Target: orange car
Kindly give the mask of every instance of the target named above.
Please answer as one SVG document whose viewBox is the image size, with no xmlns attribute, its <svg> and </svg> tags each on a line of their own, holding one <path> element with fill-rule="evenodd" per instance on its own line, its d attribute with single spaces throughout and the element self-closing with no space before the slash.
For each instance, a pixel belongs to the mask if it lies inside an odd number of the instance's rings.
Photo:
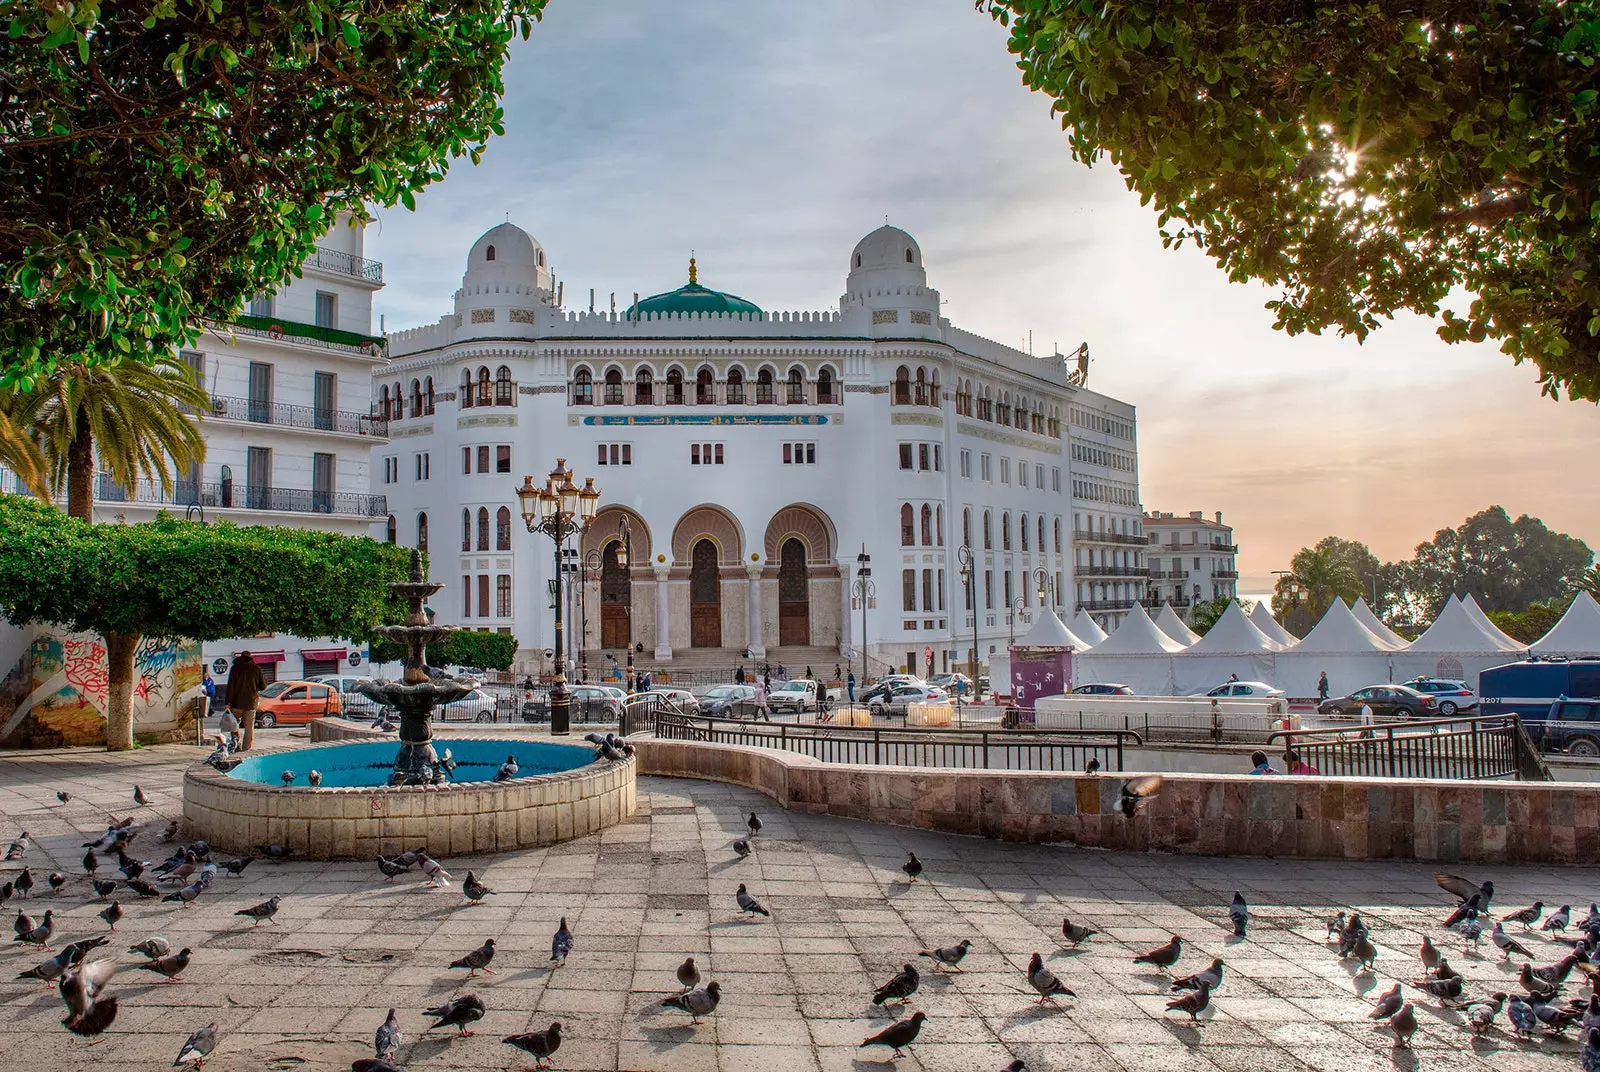
<svg viewBox="0 0 1600 1072">
<path fill-rule="evenodd" d="M 303 681 L 278 681 L 268 685 L 261 691 L 257 709 L 257 727 L 268 728 L 280 725 L 306 725 L 315 718 L 339 716 L 342 712 L 341 698 L 337 690 L 328 685 Z"/>
</svg>

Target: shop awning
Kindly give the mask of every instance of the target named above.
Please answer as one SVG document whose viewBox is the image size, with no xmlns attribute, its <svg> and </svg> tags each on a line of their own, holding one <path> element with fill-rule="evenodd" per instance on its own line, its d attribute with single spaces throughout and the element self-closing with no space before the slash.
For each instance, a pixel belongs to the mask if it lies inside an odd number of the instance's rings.
<svg viewBox="0 0 1600 1072">
<path fill-rule="evenodd" d="M 274 651 L 252 651 L 248 652 L 257 664 L 284 662 L 286 658 L 285 651 L 281 650 Z M 235 652 L 235 658 L 245 652 Z"/>
<path fill-rule="evenodd" d="M 301 649 L 299 654 L 302 659 L 308 661 L 336 661 L 346 659 L 348 649 L 341 647 L 326 649 Z"/>
</svg>

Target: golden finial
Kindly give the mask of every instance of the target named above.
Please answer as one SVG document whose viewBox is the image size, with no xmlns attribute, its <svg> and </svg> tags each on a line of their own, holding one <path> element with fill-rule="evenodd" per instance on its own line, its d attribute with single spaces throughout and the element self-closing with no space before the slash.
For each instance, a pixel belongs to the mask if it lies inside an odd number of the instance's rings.
<svg viewBox="0 0 1600 1072">
<path fill-rule="evenodd" d="M 689 263 L 688 281 L 692 285 L 697 283 L 697 273 L 696 260 L 692 251 Z"/>
</svg>

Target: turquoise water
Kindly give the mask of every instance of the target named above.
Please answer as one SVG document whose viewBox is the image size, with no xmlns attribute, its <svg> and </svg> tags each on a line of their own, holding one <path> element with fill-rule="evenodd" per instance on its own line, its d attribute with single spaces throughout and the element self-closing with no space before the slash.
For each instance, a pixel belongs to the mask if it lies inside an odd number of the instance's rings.
<svg viewBox="0 0 1600 1072">
<path fill-rule="evenodd" d="M 307 774 L 314 769 L 322 773 L 322 788 L 387 786 L 400 746 L 393 741 L 315 747 L 249 758 L 228 773 L 231 778 L 271 785 L 282 785 L 282 773 L 287 770 L 295 772 L 294 787 L 308 787 Z M 587 744 L 562 744 L 530 741 L 438 738 L 433 745 L 441 757 L 448 746 L 457 764 L 451 779 L 452 783 L 491 781 L 509 754 L 517 757 L 519 779 L 573 770 L 595 761 L 595 750 Z"/>
</svg>

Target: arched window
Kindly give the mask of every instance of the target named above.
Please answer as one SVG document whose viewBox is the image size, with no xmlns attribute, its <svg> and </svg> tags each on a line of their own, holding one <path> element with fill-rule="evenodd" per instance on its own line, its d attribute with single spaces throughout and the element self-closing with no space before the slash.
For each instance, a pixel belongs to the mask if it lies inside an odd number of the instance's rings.
<svg viewBox="0 0 1600 1072">
<path fill-rule="evenodd" d="M 903 504 L 900 513 L 901 535 L 902 546 L 915 546 L 915 527 L 913 507 L 909 504 Z"/>
<path fill-rule="evenodd" d="M 822 404 L 834 404 L 836 400 L 834 396 L 834 382 L 832 370 L 825 366 L 819 370 L 817 378 L 817 403 Z"/>
<path fill-rule="evenodd" d="M 1041 552 L 1046 551 L 1046 538 L 1045 517 L 1040 514 L 1037 519 L 1037 549 Z"/>
<path fill-rule="evenodd" d="M 605 375 L 604 394 L 603 402 L 607 405 L 621 405 L 624 397 L 623 391 L 622 374 L 620 369 L 614 367 L 607 370 Z"/>
<path fill-rule="evenodd" d="M 494 245 L 489 245 L 486 249 L 486 261 L 494 261 L 496 258 L 496 251 Z"/>
<path fill-rule="evenodd" d="M 425 379 L 424 390 L 424 415 L 432 415 L 435 413 L 435 391 L 433 377 L 429 376 Z"/>
<path fill-rule="evenodd" d="M 636 375 L 634 404 L 639 405 L 654 405 L 653 390 L 653 374 L 649 368 L 640 368 Z"/>
<path fill-rule="evenodd" d="M 388 515 L 386 523 L 386 542 L 394 545 L 397 541 L 397 525 L 396 518 L 392 515 Z"/>
<path fill-rule="evenodd" d="M 1029 524 L 1028 517 L 1025 513 L 1021 515 L 1019 527 L 1020 549 L 1023 551 L 1029 551 Z"/>
<path fill-rule="evenodd" d="M 540 268 L 545 266 L 545 257 L 544 252 L 541 248 L 536 254 L 537 260 L 537 264 Z"/>
<path fill-rule="evenodd" d="M 916 372 L 916 380 L 914 390 L 914 402 L 918 405 L 926 405 L 928 398 L 926 371 L 924 367 L 919 366 Z"/>
<path fill-rule="evenodd" d="M 860 268 L 862 263 L 862 256 L 858 253 L 855 257 L 854 265 L 856 268 Z"/>
<path fill-rule="evenodd" d="M 471 369 L 462 369 L 461 384 L 458 392 L 459 400 L 459 407 L 470 408 L 474 405 L 473 382 Z"/>
<path fill-rule="evenodd" d="M 893 393 L 893 405 L 908 405 L 911 401 L 910 375 L 907 366 L 900 366 L 896 372 Z"/>
<path fill-rule="evenodd" d="M 390 395 L 388 386 L 385 384 L 380 387 L 379 406 L 379 412 L 383 419 L 387 420 L 391 418 L 390 407 Z"/>
<path fill-rule="evenodd" d="M 592 405 L 594 400 L 594 394 L 592 373 L 586 368 L 581 368 L 576 371 L 573 381 L 573 405 Z"/>
<path fill-rule="evenodd" d="M 695 401 L 696 405 L 709 405 L 715 402 L 714 375 L 710 367 L 701 367 L 696 374 L 696 384 Z"/>
<path fill-rule="evenodd" d="M 745 400 L 745 390 L 744 375 L 741 369 L 735 368 L 729 370 L 727 378 L 727 393 L 726 400 L 728 404 L 743 404 Z"/>
<path fill-rule="evenodd" d="M 397 381 L 393 384 L 392 391 L 392 415 L 396 420 L 404 417 L 404 397 L 401 383 Z"/>
<path fill-rule="evenodd" d="M 480 507 L 477 512 L 477 550 L 486 551 L 490 550 L 489 535 L 489 514 L 486 507 Z"/>
<path fill-rule="evenodd" d="M 931 505 L 924 503 L 921 508 L 920 519 L 921 542 L 923 546 L 932 546 L 932 514 Z"/>
<path fill-rule="evenodd" d="M 1009 511 L 1002 512 L 1002 527 L 1001 531 L 1002 541 L 1002 550 L 1011 550 L 1011 519 Z"/>
<path fill-rule="evenodd" d="M 804 403 L 804 374 L 802 369 L 798 367 L 790 368 L 788 375 L 786 403 L 792 405 Z"/>
<path fill-rule="evenodd" d="M 940 406 L 942 402 L 940 388 L 939 371 L 935 368 L 930 371 L 929 384 L 929 399 L 928 404 L 935 407 Z"/>
<path fill-rule="evenodd" d="M 944 547 L 945 543 L 942 504 L 935 507 L 936 529 L 936 546 Z"/>
<path fill-rule="evenodd" d="M 471 510 L 463 507 L 462 514 L 462 552 L 468 552 L 472 550 Z"/>
<path fill-rule="evenodd" d="M 495 405 L 512 405 L 515 401 L 515 386 L 512 381 L 509 366 L 502 365 L 497 368 L 495 378 L 495 392 L 494 401 Z"/>
<path fill-rule="evenodd" d="M 668 371 L 666 379 L 666 390 L 665 405 L 682 405 L 684 401 L 684 374 L 682 369 L 674 367 Z"/>
<path fill-rule="evenodd" d="M 496 516 L 496 551 L 511 551 L 511 513 L 508 507 L 502 505 L 498 510 Z"/>
<path fill-rule="evenodd" d="M 428 547 L 428 518 L 426 512 L 420 512 L 417 516 L 417 548 L 423 551 L 427 551 Z"/>
<path fill-rule="evenodd" d="M 908 247 L 905 252 L 905 259 L 907 263 L 914 263 L 913 251 Z"/>
<path fill-rule="evenodd" d="M 493 388 L 488 367 L 482 365 L 478 371 L 476 404 L 482 406 L 490 406 L 494 403 Z"/>
<path fill-rule="evenodd" d="M 983 516 L 983 543 L 984 549 L 989 550 L 993 549 L 992 525 L 992 514 L 990 510 L 985 510 Z"/>
<path fill-rule="evenodd" d="M 418 417 L 422 415 L 422 393 L 420 380 L 413 379 L 410 386 L 411 396 L 411 417 Z"/>
<path fill-rule="evenodd" d="M 755 400 L 756 404 L 773 404 L 775 400 L 775 392 L 774 377 L 772 369 L 768 367 L 762 367 L 758 372 L 756 384 L 756 395 Z"/>
<path fill-rule="evenodd" d="M 971 547 L 971 513 L 970 508 L 963 508 L 962 517 L 962 544 L 967 547 Z"/>
</svg>

